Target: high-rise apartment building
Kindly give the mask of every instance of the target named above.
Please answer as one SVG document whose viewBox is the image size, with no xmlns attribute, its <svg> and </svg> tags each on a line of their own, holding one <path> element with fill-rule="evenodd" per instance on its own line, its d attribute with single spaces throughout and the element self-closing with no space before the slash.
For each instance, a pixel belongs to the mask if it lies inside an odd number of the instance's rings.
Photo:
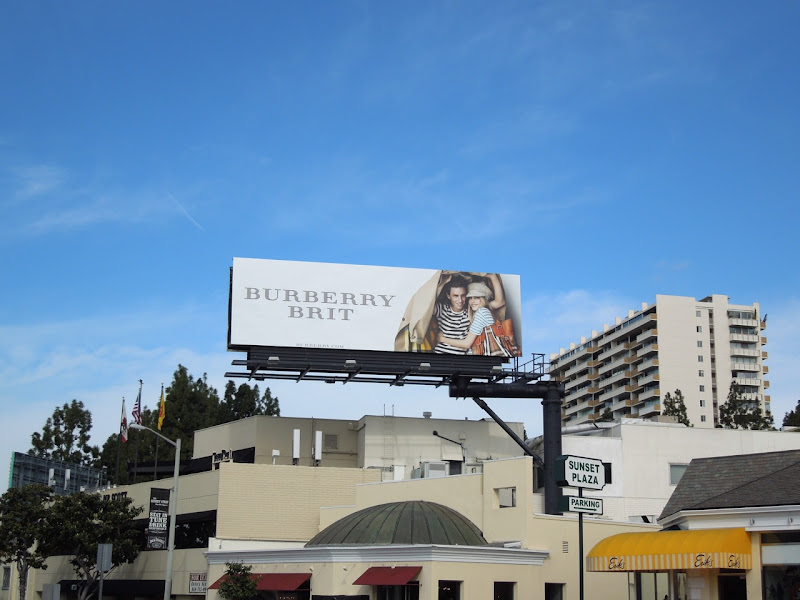
<svg viewBox="0 0 800 600">
<path fill-rule="evenodd" d="M 726 295 L 713 295 L 699 300 L 689 297 L 657 295 L 655 305 L 643 303 L 639 311 L 629 311 L 626 318 L 617 318 L 614 325 L 603 325 L 603 332 L 592 331 L 591 335 L 550 356 L 550 376 L 565 383 L 566 395 L 562 408 L 562 422 L 564 426 L 597 421 L 608 410 L 615 419 L 623 417 L 652 417 L 661 413 L 665 394 L 681 390 L 690 422 L 696 427 L 713 427 L 719 422 L 719 406 L 725 402 L 732 384 L 740 386 L 745 398 L 759 405 L 763 411 L 770 411 L 770 397 L 764 393 L 770 383 L 763 378 L 769 372 L 765 362 L 768 353 L 762 349 L 768 340 L 761 334 L 767 325 L 758 303 L 747 305 L 730 305 Z"/>
</svg>

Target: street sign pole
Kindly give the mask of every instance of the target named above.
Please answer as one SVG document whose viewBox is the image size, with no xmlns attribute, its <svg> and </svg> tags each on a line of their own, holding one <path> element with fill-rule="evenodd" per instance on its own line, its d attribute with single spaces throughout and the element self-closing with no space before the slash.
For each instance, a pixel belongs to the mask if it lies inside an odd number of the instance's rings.
<svg viewBox="0 0 800 600">
<path fill-rule="evenodd" d="M 556 484 L 562 487 L 574 487 L 578 489 L 577 502 L 575 496 L 566 496 L 562 507 L 571 512 L 578 512 L 579 596 L 580 600 L 584 600 L 584 560 L 583 527 L 583 512 L 590 512 L 596 514 L 602 514 L 602 499 L 589 498 L 584 501 L 583 490 L 585 488 L 600 490 L 605 486 L 605 469 L 601 460 L 591 458 L 565 455 L 557 457 L 556 464 Z"/>
<path fill-rule="evenodd" d="M 580 600 L 584 600 L 584 573 L 583 526 L 583 512 L 578 512 L 579 536 L 579 578 Z M 578 487 L 578 497 L 583 498 L 583 487 Z"/>
</svg>

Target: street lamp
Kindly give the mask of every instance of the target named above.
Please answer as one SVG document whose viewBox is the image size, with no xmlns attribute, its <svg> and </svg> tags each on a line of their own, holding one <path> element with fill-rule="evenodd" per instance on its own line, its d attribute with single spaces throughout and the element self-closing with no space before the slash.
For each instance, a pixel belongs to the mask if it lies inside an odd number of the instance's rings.
<svg viewBox="0 0 800 600">
<path fill-rule="evenodd" d="M 170 510 L 170 522 L 168 536 L 168 550 L 165 574 L 164 600 L 170 600 L 173 574 L 173 560 L 175 541 L 175 531 L 177 515 L 177 507 L 181 441 L 177 439 L 173 441 L 164 436 L 160 433 L 148 427 L 135 423 L 133 423 L 128 426 L 133 429 L 147 430 L 151 432 L 174 447 L 175 451 L 173 486 L 171 495 Z"/>
</svg>

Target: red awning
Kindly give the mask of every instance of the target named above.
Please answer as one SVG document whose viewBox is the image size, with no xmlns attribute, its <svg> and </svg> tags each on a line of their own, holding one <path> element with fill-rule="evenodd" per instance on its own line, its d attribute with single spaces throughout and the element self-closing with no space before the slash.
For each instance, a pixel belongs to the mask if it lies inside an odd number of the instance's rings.
<svg viewBox="0 0 800 600">
<path fill-rule="evenodd" d="M 257 590 L 264 591 L 295 591 L 302 585 L 308 581 L 311 577 L 311 573 L 274 573 L 264 574 L 250 573 L 251 579 L 256 580 Z M 224 575 L 208 587 L 211 589 L 218 589 L 220 585 L 228 576 Z"/>
<path fill-rule="evenodd" d="M 396 567 L 371 567 L 364 572 L 354 583 L 354 585 L 405 585 L 421 571 L 422 566 L 400 566 Z"/>
</svg>

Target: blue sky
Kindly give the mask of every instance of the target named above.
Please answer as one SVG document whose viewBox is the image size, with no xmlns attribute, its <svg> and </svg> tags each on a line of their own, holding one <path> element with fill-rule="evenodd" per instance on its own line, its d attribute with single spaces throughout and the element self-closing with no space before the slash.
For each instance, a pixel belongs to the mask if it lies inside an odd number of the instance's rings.
<svg viewBox="0 0 800 600">
<path fill-rule="evenodd" d="M 193 2 L 4 3 L 0 8 L 0 260 L 3 284 L 0 304 L 0 481 L 7 482 L 6 458 L 12 450 L 24 451 L 55 406 L 77 397 L 93 411 L 95 444 L 117 429 L 121 396 L 131 402 L 143 378 L 145 404 L 151 406 L 179 363 L 221 388 L 235 354 L 226 353 L 228 272 L 233 256 L 517 273 L 522 276 L 525 351 L 550 353 L 662 293 L 698 297 L 726 293 L 734 304 L 760 302 L 768 317 L 770 392 L 777 423 L 799 398 L 800 278 L 796 269 L 800 149 L 798 4 L 594 2 L 239 2 L 232 4 Z M 284 415 L 357 418 L 364 414 L 433 415 L 456 418 L 486 416 L 470 402 L 449 399 L 445 390 L 271 383 Z M 541 432 L 539 402 L 497 399 L 492 408 L 509 421 L 525 421 L 529 435 Z"/>
</svg>

